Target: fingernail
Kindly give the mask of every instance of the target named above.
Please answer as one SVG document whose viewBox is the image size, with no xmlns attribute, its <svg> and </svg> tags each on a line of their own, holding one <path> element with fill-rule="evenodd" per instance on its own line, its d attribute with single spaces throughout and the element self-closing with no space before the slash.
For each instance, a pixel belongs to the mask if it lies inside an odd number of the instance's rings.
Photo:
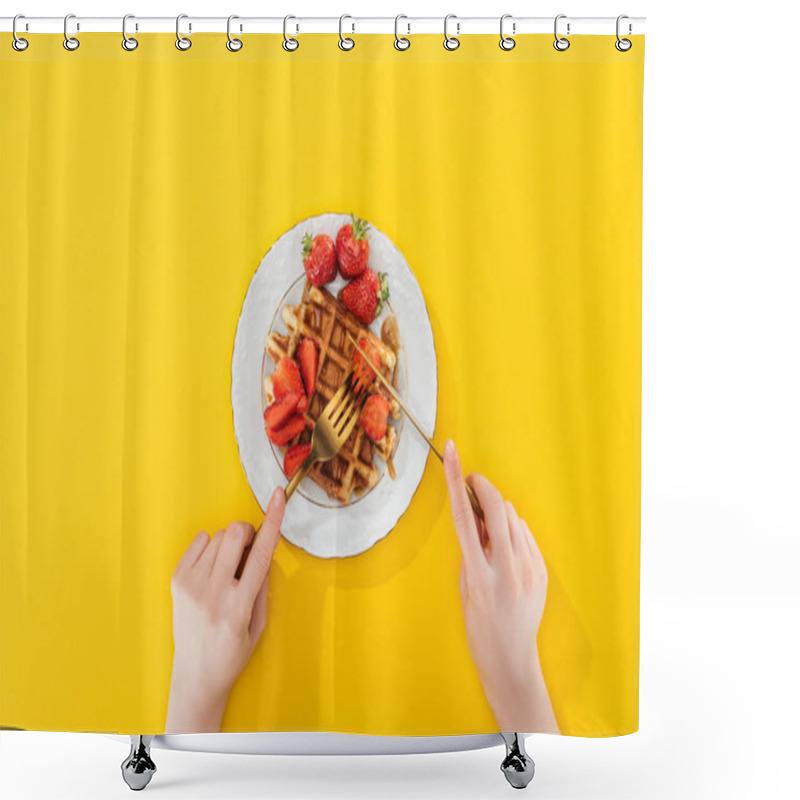
<svg viewBox="0 0 800 800">
<path fill-rule="evenodd" d="M 451 458 L 455 455 L 455 447 L 454 443 L 452 439 L 448 439 L 445 444 L 444 455 Z"/>
<path fill-rule="evenodd" d="M 283 489 L 280 485 L 274 489 L 269 505 L 274 509 L 278 510 L 283 507 L 285 500 L 285 494 Z"/>
</svg>

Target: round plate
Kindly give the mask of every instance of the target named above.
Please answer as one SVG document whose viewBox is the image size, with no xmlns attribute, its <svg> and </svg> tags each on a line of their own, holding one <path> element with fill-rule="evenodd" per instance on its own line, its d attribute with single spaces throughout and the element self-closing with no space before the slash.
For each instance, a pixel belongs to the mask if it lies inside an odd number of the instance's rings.
<svg viewBox="0 0 800 800">
<path fill-rule="evenodd" d="M 308 218 L 281 236 L 264 256 L 248 288 L 236 330 L 232 364 L 232 402 L 234 429 L 241 460 L 250 486 L 261 508 L 265 508 L 275 485 L 286 485 L 280 450 L 275 454 L 264 429 L 261 381 L 266 339 L 271 329 L 285 331 L 280 312 L 285 303 L 297 304 L 303 286 L 302 236 L 326 233 L 334 239 L 341 226 L 350 222 L 349 214 L 329 214 Z M 283 537 L 313 555 L 326 558 L 353 556 L 365 551 L 389 533 L 408 506 L 422 476 L 428 456 L 428 446 L 412 427 L 399 420 L 390 422 L 398 429 L 398 441 L 393 460 L 397 477 L 392 481 L 380 457 L 374 459 L 383 474 L 375 487 L 344 506 L 335 503 L 307 477 L 287 505 L 282 526 Z M 431 326 L 421 289 L 403 257 L 392 241 L 371 224 L 367 235 L 370 243 L 369 266 L 377 272 L 387 272 L 390 291 L 389 305 L 370 327 L 379 336 L 384 317 L 393 311 L 397 317 L 402 347 L 398 355 L 401 364 L 399 389 L 406 404 L 429 435 L 433 433 L 436 418 L 437 366 Z M 325 287 L 335 295 L 344 281 L 339 277 Z"/>
</svg>

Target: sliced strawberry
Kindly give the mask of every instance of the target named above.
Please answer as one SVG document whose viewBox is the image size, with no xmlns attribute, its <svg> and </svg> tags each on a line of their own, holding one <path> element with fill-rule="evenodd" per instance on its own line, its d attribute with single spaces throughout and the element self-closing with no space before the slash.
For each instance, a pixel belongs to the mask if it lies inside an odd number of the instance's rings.
<svg viewBox="0 0 800 800">
<path fill-rule="evenodd" d="M 284 460 L 284 471 L 286 476 L 291 479 L 297 470 L 309 454 L 311 450 L 311 443 L 299 444 L 291 446 L 286 452 Z"/>
<path fill-rule="evenodd" d="M 278 399 L 289 393 L 296 393 L 301 395 L 305 395 L 305 391 L 300 372 L 297 362 L 293 359 L 288 357 L 284 357 L 279 360 L 272 375 L 273 392 L 276 399 Z"/>
<path fill-rule="evenodd" d="M 372 384 L 375 379 L 375 374 L 359 351 L 360 350 L 354 348 L 353 355 L 354 387 L 357 391 L 361 385 L 368 386 Z M 362 337 L 358 343 L 359 347 L 369 356 L 369 359 L 376 369 L 379 369 L 381 364 L 380 356 L 375 346 L 366 337 Z"/>
<path fill-rule="evenodd" d="M 389 410 L 389 402 L 385 396 L 378 394 L 372 394 L 367 400 L 361 412 L 359 419 L 359 423 L 374 442 L 378 442 L 386 435 Z"/>
<path fill-rule="evenodd" d="M 299 401 L 306 396 L 295 392 L 290 392 L 277 399 L 265 409 L 264 414 L 265 425 L 269 428 L 276 429 L 280 427 L 294 414 L 297 409 Z"/>
<path fill-rule="evenodd" d="M 266 427 L 267 435 L 271 442 L 279 446 L 283 446 L 303 431 L 306 425 L 304 417 L 300 414 L 292 414 L 284 425 L 276 429 Z"/>
<path fill-rule="evenodd" d="M 303 414 L 307 411 L 309 402 L 309 398 L 304 394 L 303 394 L 300 399 L 297 406 L 297 413 Z"/>
<path fill-rule="evenodd" d="M 307 397 L 311 398 L 315 391 L 318 362 L 318 352 L 316 342 L 312 339 L 308 338 L 304 338 L 301 342 L 297 350 L 297 357 Z"/>
</svg>

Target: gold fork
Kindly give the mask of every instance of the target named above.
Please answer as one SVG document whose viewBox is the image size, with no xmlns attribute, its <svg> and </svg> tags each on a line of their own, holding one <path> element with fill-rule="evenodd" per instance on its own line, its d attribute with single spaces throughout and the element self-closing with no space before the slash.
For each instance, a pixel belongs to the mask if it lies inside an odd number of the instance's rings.
<svg viewBox="0 0 800 800">
<path fill-rule="evenodd" d="M 396 401 L 407 417 L 425 440 L 430 448 L 443 464 L 443 456 L 431 439 L 425 432 L 406 406 L 395 389 L 372 363 L 370 359 L 358 343 L 348 332 L 347 336 L 381 383 Z M 480 520 L 484 521 L 484 513 L 472 488 L 465 480 L 464 484 L 469 501 L 475 513 Z M 484 539 L 484 532 L 480 531 L 482 542 Z"/>
<path fill-rule="evenodd" d="M 345 443 L 357 422 L 368 393 L 366 383 L 359 381 L 357 390 L 353 390 L 354 373 L 351 369 L 340 387 L 327 404 L 315 422 L 311 443 L 311 451 L 292 477 L 285 491 L 287 502 L 314 462 L 328 460 L 335 456 Z"/>
</svg>

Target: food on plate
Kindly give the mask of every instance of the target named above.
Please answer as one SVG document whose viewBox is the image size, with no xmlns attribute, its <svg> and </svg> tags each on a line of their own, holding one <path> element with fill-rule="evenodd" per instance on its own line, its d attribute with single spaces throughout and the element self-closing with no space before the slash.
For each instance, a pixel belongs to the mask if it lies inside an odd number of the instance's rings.
<svg viewBox="0 0 800 800">
<path fill-rule="evenodd" d="M 354 387 L 357 392 L 361 385 L 369 386 L 375 382 L 375 374 L 372 368 L 368 365 L 366 360 L 358 350 L 353 348 L 353 357 Z M 358 343 L 359 347 L 368 355 L 369 360 L 376 369 L 380 368 L 380 355 L 375 347 L 366 337 L 362 337 Z"/>
<path fill-rule="evenodd" d="M 298 416 L 297 410 L 281 428 L 269 435 L 271 441 L 282 440 L 282 446 L 289 446 L 284 459 L 284 472 L 294 469 L 300 452 L 293 447 L 310 444 L 314 423 L 333 395 L 339 388 L 353 365 L 355 349 L 347 334 L 359 343 L 366 342 L 365 348 L 384 377 L 391 383 L 396 383 L 397 355 L 328 290 L 306 281 L 300 304 L 286 304 L 281 312 L 286 334 L 273 329 L 266 342 L 267 355 L 276 366 L 272 374 L 264 378 L 264 397 L 267 404 L 273 404 L 278 389 L 287 395 L 286 385 L 297 386 L 293 370 L 286 363 L 298 364 L 301 381 L 313 373 L 304 386 L 307 391 L 307 408 L 301 416 L 305 423 L 289 440 L 280 432 Z M 382 397 L 381 401 L 371 401 L 377 412 L 367 422 L 377 437 L 383 410 L 387 409 L 385 431 L 374 442 L 363 426 L 357 424 L 338 454 L 328 461 L 316 462 L 307 475 L 334 499 L 345 505 L 349 503 L 353 493 L 359 494 L 375 485 L 382 473 L 373 456 L 378 455 L 391 469 L 391 460 L 397 441 L 397 431 L 387 420 L 400 418 L 400 410 L 395 400 L 384 395 L 385 391 L 376 380 L 370 387 L 371 397 Z M 362 363 L 362 369 L 369 372 L 369 367 Z M 312 364 L 312 355 L 316 356 L 316 364 Z M 313 355 L 308 343 L 313 343 Z"/>
<path fill-rule="evenodd" d="M 396 354 L 400 348 L 399 326 L 396 315 L 393 313 L 386 317 L 381 327 L 381 340 L 391 348 Z"/>
<path fill-rule="evenodd" d="M 388 281 L 385 273 L 376 273 L 370 268 L 366 268 L 360 275 L 352 280 L 342 288 L 340 295 L 341 300 L 348 309 L 365 325 L 371 324 L 380 313 L 384 302 L 388 299 L 389 295 Z"/>
<path fill-rule="evenodd" d="M 359 419 L 359 423 L 364 429 L 373 442 L 378 442 L 383 439 L 387 432 L 388 417 L 390 409 L 388 398 L 381 394 L 373 394 L 368 397 L 361 412 Z"/>
<path fill-rule="evenodd" d="M 287 478 L 291 479 L 297 470 L 309 454 L 311 450 L 311 442 L 303 444 L 297 444 L 292 446 L 287 449 L 284 459 L 284 472 Z"/>
<path fill-rule="evenodd" d="M 309 399 L 314 393 L 316 385 L 316 377 L 318 365 L 318 353 L 317 346 L 314 340 L 310 338 L 304 338 L 300 343 L 297 350 L 297 357 L 305 389 L 306 395 Z"/>
<path fill-rule="evenodd" d="M 305 389 L 297 362 L 292 358 L 285 358 L 277 363 L 273 375 L 273 391 L 275 398 L 279 399 L 287 394 L 294 393 L 301 395 L 298 405 L 298 410 L 302 413 L 307 409 L 307 398 Z"/>
<path fill-rule="evenodd" d="M 275 430 L 282 426 L 296 411 L 302 395 L 296 392 L 290 392 L 278 398 L 265 409 L 264 414 L 264 418 L 266 427 Z"/>
<path fill-rule="evenodd" d="M 304 416 L 299 413 L 293 413 L 279 428 L 274 428 L 266 427 L 267 436 L 273 443 L 279 446 L 285 445 L 305 430 L 307 422 Z"/>
<path fill-rule="evenodd" d="M 369 241 L 367 237 L 368 225 L 364 220 L 358 218 L 351 214 L 352 222 L 341 227 L 336 238 L 336 253 L 340 274 L 347 279 L 356 277 L 363 272 L 367 265 L 369 253 Z"/>
<path fill-rule="evenodd" d="M 316 286 L 322 286 L 334 279 L 337 273 L 337 264 L 336 247 L 331 237 L 326 234 L 320 234 L 314 237 L 307 233 L 303 238 L 303 264 L 309 281 Z"/>
</svg>

